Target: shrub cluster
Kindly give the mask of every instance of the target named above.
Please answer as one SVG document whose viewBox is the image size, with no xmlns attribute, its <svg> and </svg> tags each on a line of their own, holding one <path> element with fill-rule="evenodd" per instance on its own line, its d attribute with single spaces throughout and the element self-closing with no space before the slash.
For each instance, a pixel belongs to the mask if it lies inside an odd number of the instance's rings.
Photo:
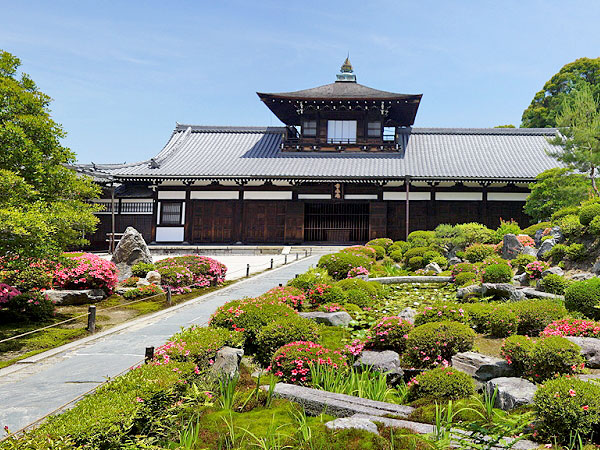
<svg viewBox="0 0 600 450">
<path fill-rule="evenodd" d="M 508 264 L 504 263 L 497 264 L 491 264 L 481 270 L 482 278 L 483 282 L 488 283 L 509 283 L 512 281 L 513 273 L 511 268 Z"/>
<path fill-rule="evenodd" d="M 316 323 L 311 320 L 303 318 L 299 316 L 287 316 L 279 319 L 263 327 L 257 335 L 256 340 L 257 347 L 256 356 L 256 360 L 264 366 L 268 366 L 275 352 L 281 347 L 292 342 L 301 341 L 317 341 L 320 337 Z"/>
<path fill-rule="evenodd" d="M 564 295 L 566 289 L 570 284 L 568 280 L 564 277 L 560 275 L 556 274 L 548 274 L 542 278 L 540 284 L 542 289 L 546 292 L 559 295 Z"/>
<path fill-rule="evenodd" d="M 535 256 L 527 254 L 521 254 L 512 260 L 512 264 L 515 269 L 517 274 L 521 274 L 525 272 L 528 264 L 533 262 L 536 260 Z"/>
<path fill-rule="evenodd" d="M 507 337 L 517 332 L 518 322 L 517 314 L 508 308 L 498 307 L 490 311 L 488 318 L 489 327 L 488 329 L 490 334 L 495 337 Z"/>
<path fill-rule="evenodd" d="M 406 342 L 409 334 L 414 327 L 411 323 L 399 317 L 392 316 L 382 318 L 369 329 L 366 334 L 364 346 L 366 349 L 381 350 L 393 350 L 400 354 L 404 352 L 406 348 Z"/>
<path fill-rule="evenodd" d="M 475 384 L 472 377 L 465 373 L 451 367 L 441 367 L 428 370 L 416 376 L 408 383 L 410 400 L 415 400 L 423 398 L 434 400 L 443 400 L 443 401 L 467 398 L 475 394 Z"/>
<path fill-rule="evenodd" d="M 475 284 L 477 278 L 477 274 L 473 272 L 462 272 L 460 273 L 454 277 L 454 283 L 458 286 L 467 286 L 465 285 Z"/>
<path fill-rule="evenodd" d="M 328 274 L 336 280 L 340 280 L 346 278 L 349 271 L 356 267 L 364 267 L 370 270 L 372 262 L 370 258 L 359 253 L 337 252 L 339 253 L 328 254 L 321 257 L 318 263 L 318 267 L 323 268 L 328 272 Z"/>
<path fill-rule="evenodd" d="M 461 305 L 447 302 L 441 302 L 431 306 L 427 306 L 419 313 L 415 316 L 415 326 L 419 326 L 426 323 L 435 322 L 451 321 L 456 322 L 465 323 L 468 321 L 468 317 Z"/>
<path fill-rule="evenodd" d="M 333 280 L 329 275 L 325 269 L 315 268 L 311 268 L 306 272 L 299 275 L 299 276 L 288 281 L 287 285 L 297 288 L 301 290 L 306 293 L 308 291 L 318 284 L 328 284 L 333 282 Z"/>
<path fill-rule="evenodd" d="M 465 249 L 465 256 L 468 261 L 472 263 L 482 262 L 488 257 L 494 255 L 495 251 L 494 246 L 490 244 L 485 244 L 477 243 L 471 245 Z"/>
<path fill-rule="evenodd" d="M 387 250 L 392 244 L 393 246 L 393 240 L 388 238 L 379 238 L 368 241 L 365 246 L 374 247 L 381 247 L 385 250 Z"/>
<path fill-rule="evenodd" d="M 546 328 L 539 334 L 542 336 L 574 336 L 587 337 L 600 338 L 600 323 L 589 320 L 579 319 L 563 319 L 554 321 L 546 326 Z"/>
<path fill-rule="evenodd" d="M 121 282 L 122 286 L 127 287 L 136 287 L 137 283 L 140 279 L 140 278 L 136 276 L 132 276 L 126 279 Z"/>
<path fill-rule="evenodd" d="M 590 224 L 594 218 L 600 215 L 600 203 L 593 203 L 588 205 L 581 208 L 579 212 L 579 221 L 582 225 L 586 226 Z"/>
<path fill-rule="evenodd" d="M 386 250 L 384 247 L 375 245 L 370 245 L 375 251 L 375 259 L 379 260 L 383 259 L 386 255 Z"/>
<path fill-rule="evenodd" d="M 284 303 L 296 310 L 301 311 L 306 302 L 306 296 L 300 289 L 292 286 L 286 286 L 284 287 L 280 286 L 271 289 L 259 297 L 262 299 L 269 301 Z"/>
<path fill-rule="evenodd" d="M 84 255 L 67 258 L 67 262 L 56 270 L 54 274 L 54 281 L 57 286 L 68 289 L 102 289 L 108 292 L 112 292 L 118 281 L 116 265 L 111 262 L 103 259 L 96 255 L 89 253 L 82 254 Z"/>
<path fill-rule="evenodd" d="M 151 263 L 138 262 L 131 267 L 131 271 L 133 276 L 141 278 L 145 278 L 148 272 L 156 270 L 155 269 L 155 265 Z"/>
<path fill-rule="evenodd" d="M 337 303 L 345 302 L 345 294 L 341 287 L 335 285 L 321 284 L 317 284 L 306 293 L 306 300 L 313 306 L 317 306 L 321 304 L 338 302 Z"/>
<path fill-rule="evenodd" d="M 600 297 L 600 278 L 595 277 L 587 280 L 578 281 L 573 283 L 565 289 L 565 305 L 568 310 L 580 312 L 590 318 L 595 319 L 600 318 L 600 310 L 594 307 L 598 305 Z"/>
<path fill-rule="evenodd" d="M 191 287 L 194 283 L 194 276 L 190 270 L 183 266 L 165 266 L 163 267 L 158 267 L 158 272 L 161 276 L 161 284 L 164 286 L 169 286 L 179 292 L 180 289 L 186 287 Z"/>
<path fill-rule="evenodd" d="M 149 284 L 151 285 L 142 286 L 138 288 L 127 291 L 123 293 L 123 298 L 127 299 L 131 299 L 147 297 L 163 293 L 163 289 L 161 287 L 154 284 Z"/>
<path fill-rule="evenodd" d="M 4 306 L 15 321 L 21 321 L 42 322 L 54 316 L 55 305 L 43 292 L 37 291 L 30 291 L 11 297 L 9 301 Z"/>
<path fill-rule="evenodd" d="M 562 302 L 551 299 L 532 299 L 509 303 L 506 307 L 511 309 L 517 314 L 518 328 L 517 332 L 522 335 L 537 336 L 546 328 L 546 326 L 556 320 L 562 319 L 568 314 Z"/>
<path fill-rule="evenodd" d="M 185 267 L 192 275 L 192 284 L 198 287 L 206 287 L 212 284 L 220 284 L 224 282 L 227 269 L 225 265 L 214 259 L 205 256 L 193 255 L 186 255 L 174 257 L 166 258 L 154 263 L 162 277 L 161 269 Z M 161 284 L 169 284 L 162 281 L 161 279 Z"/>
</svg>

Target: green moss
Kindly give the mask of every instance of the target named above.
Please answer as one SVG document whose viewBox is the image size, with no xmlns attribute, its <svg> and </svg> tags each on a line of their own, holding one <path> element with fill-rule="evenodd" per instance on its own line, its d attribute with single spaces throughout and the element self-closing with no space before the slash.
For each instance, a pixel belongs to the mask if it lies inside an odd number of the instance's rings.
<svg viewBox="0 0 600 450">
<path fill-rule="evenodd" d="M 325 347 L 331 349 L 335 350 L 343 348 L 345 344 L 349 341 L 350 335 L 350 331 L 346 328 L 338 326 L 328 326 L 321 324 L 319 326 L 319 333 L 321 336 L 319 343 Z"/>
</svg>

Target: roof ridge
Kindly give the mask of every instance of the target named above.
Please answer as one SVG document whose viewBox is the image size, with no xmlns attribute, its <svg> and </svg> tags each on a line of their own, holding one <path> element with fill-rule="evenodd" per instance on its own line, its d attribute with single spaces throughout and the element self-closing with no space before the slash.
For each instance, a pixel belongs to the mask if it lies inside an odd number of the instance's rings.
<svg viewBox="0 0 600 450">
<path fill-rule="evenodd" d="M 175 131 L 184 131 L 191 127 L 191 132 L 224 132 L 239 133 L 243 132 L 248 133 L 280 133 L 284 131 L 286 127 L 280 126 L 281 127 L 265 126 L 237 126 L 203 125 L 182 124 L 177 123 Z"/>
<path fill-rule="evenodd" d="M 494 128 L 490 127 L 486 128 L 475 128 L 473 127 L 465 128 L 431 127 L 414 127 L 409 131 L 413 134 L 448 134 L 475 135 L 479 134 L 494 135 L 554 135 L 559 130 L 556 128 Z"/>
</svg>

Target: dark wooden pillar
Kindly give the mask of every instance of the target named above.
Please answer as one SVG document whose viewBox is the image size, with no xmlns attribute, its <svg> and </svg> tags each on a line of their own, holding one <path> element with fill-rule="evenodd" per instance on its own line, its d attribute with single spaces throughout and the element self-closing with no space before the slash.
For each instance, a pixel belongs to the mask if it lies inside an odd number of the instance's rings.
<svg viewBox="0 0 600 450">
<path fill-rule="evenodd" d="M 385 202 L 374 201 L 370 202 L 369 215 L 369 239 L 381 238 L 382 237 L 387 237 L 387 206 Z"/>
<path fill-rule="evenodd" d="M 192 212 L 191 189 L 191 184 L 193 184 L 193 181 L 189 182 L 185 182 L 185 199 L 184 203 L 185 205 L 184 228 L 184 244 L 191 243 L 193 239 L 192 232 L 193 227 L 192 226 L 193 215 Z"/>
<path fill-rule="evenodd" d="M 482 201 L 480 204 L 480 222 L 486 226 L 489 226 L 488 219 L 488 183 L 481 183 L 482 191 Z"/>
<path fill-rule="evenodd" d="M 152 219 L 151 234 L 151 238 L 152 242 L 156 243 L 156 227 L 158 219 L 158 185 L 154 184 L 152 185 L 153 195 L 153 210 Z"/>
</svg>

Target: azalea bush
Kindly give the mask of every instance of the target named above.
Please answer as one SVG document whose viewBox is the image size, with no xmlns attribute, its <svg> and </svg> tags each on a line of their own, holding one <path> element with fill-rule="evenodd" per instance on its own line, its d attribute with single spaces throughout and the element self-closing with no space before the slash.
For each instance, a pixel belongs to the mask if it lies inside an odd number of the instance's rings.
<svg viewBox="0 0 600 450">
<path fill-rule="evenodd" d="M 576 311 L 581 313 L 592 319 L 600 319 L 600 310 L 595 307 L 599 304 L 600 294 L 600 278 L 595 277 L 587 280 L 579 281 L 573 283 L 565 289 L 565 304 L 566 308 L 572 311 Z"/>
<path fill-rule="evenodd" d="M 59 287 L 69 289 L 101 289 L 110 293 L 118 282 L 117 271 L 115 264 L 89 252 L 82 255 L 68 258 L 66 264 L 58 268 L 54 273 L 54 283 Z"/>
<path fill-rule="evenodd" d="M 32 291 L 20 294 L 11 298 L 6 305 L 9 314 L 13 316 L 15 320 L 22 320 L 34 322 L 42 322 L 54 316 L 55 306 L 53 302 L 49 299 L 47 295 L 39 291 Z"/>
<path fill-rule="evenodd" d="M 154 284 L 149 284 L 151 285 L 142 286 L 138 288 L 130 290 L 123 293 L 123 298 L 128 299 L 133 299 L 154 296 L 163 293 L 163 289 L 161 287 Z"/>
<path fill-rule="evenodd" d="M 343 302 L 345 299 L 344 291 L 340 287 L 336 285 L 322 284 L 317 284 L 311 289 L 307 292 L 306 297 L 308 301 L 311 305 L 315 306 L 326 303 L 339 302 Z"/>
<path fill-rule="evenodd" d="M 415 318 L 415 327 L 426 323 L 433 322 L 451 321 L 465 323 L 468 321 L 468 317 L 463 308 L 457 304 L 443 302 L 430 306 L 426 306 L 423 311 L 417 314 Z"/>
<path fill-rule="evenodd" d="M 364 344 L 364 348 L 371 350 L 393 350 L 400 354 L 405 351 L 408 335 L 414 327 L 413 324 L 404 319 L 394 316 L 389 317 L 384 317 L 375 323 L 366 333 Z"/>
<path fill-rule="evenodd" d="M 361 254 L 373 260 L 376 258 L 376 250 L 373 246 L 367 245 L 357 245 L 353 246 L 347 247 L 339 251 L 340 253 Z M 386 246 L 381 246 L 384 247 Z"/>
<path fill-rule="evenodd" d="M 140 278 L 136 276 L 133 276 L 126 279 L 121 282 L 122 286 L 127 287 L 136 287 L 137 283 L 140 279 Z"/>
<path fill-rule="evenodd" d="M 349 271 L 356 267 L 363 267 L 370 270 L 372 263 L 372 259 L 366 256 L 362 253 L 338 252 L 339 253 L 328 254 L 321 257 L 318 263 L 318 267 L 326 269 L 329 275 L 336 280 L 340 280 L 346 278 Z"/>
<path fill-rule="evenodd" d="M 531 364 L 531 353 L 536 343 L 527 336 L 513 335 L 504 340 L 501 349 L 501 354 L 512 368 L 519 374 L 524 374 Z"/>
<path fill-rule="evenodd" d="M 481 269 L 481 273 L 483 282 L 488 283 L 508 283 L 512 281 L 513 274 L 511 268 L 508 264 L 504 263 L 497 264 L 491 264 Z"/>
<path fill-rule="evenodd" d="M 462 273 L 477 273 L 477 268 L 474 264 L 468 263 L 460 263 L 453 265 L 451 269 L 451 276 L 453 277 L 454 281 L 458 275 Z"/>
<path fill-rule="evenodd" d="M 161 276 L 161 284 L 172 288 L 175 292 L 180 293 L 180 290 L 184 288 L 190 288 L 194 283 L 194 276 L 190 270 L 183 266 L 166 266 L 164 267 L 159 267 L 158 271 Z"/>
<path fill-rule="evenodd" d="M 521 234 L 517 236 L 517 240 L 525 247 L 535 247 L 535 243 L 534 239 L 527 235 Z"/>
<path fill-rule="evenodd" d="M 475 394 L 475 384 L 471 376 L 452 367 L 441 367 L 428 370 L 411 379 L 407 385 L 409 389 L 409 396 L 411 400 L 415 400 L 425 398 L 432 400 L 455 400 L 469 397 Z"/>
<path fill-rule="evenodd" d="M 600 338 L 600 322 L 582 319 L 563 319 L 554 321 L 546 326 L 544 330 L 539 334 L 542 336 L 574 336 L 587 337 Z"/>
<path fill-rule="evenodd" d="M 520 301 L 509 303 L 505 307 L 511 309 L 516 314 L 517 320 L 517 332 L 522 335 L 537 336 L 552 322 L 566 317 L 567 311 L 562 302 L 551 299 L 528 299 Z"/>
<path fill-rule="evenodd" d="M 347 275 L 347 278 L 353 278 L 363 276 L 368 276 L 369 274 L 369 269 L 368 269 L 364 267 L 361 266 L 357 267 L 351 268 Z"/>
<path fill-rule="evenodd" d="M 306 319 L 296 315 L 292 316 L 283 317 L 263 327 L 257 335 L 256 340 L 257 347 L 256 356 L 256 360 L 264 366 L 268 366 L 273 356 L 278 349 L 288 343 L 300 341 L 317 341 L 320 337 L 316 323 L 310 319 Z"/>
<path fill-rule="evenodd" d="M 537 280 L 542 278 L 542 273 L 548 269 L 549 265 L 547 262 L 539 261 L 534 261 L 526 265 L 526 272 L 530 279 L 534 279 Z"/>
<path fill-rule="evenodd" d="M 0 283 L 8 284 L 18 289 L 23 292 L 26 291 L 40 289 L 47 289 L 51 288 L 55 270 L 59 267 L 59 263 L 48 259 L 25 258 L 18 255 L 9 255 L 0 258 Z"/>
<path fill-rule="evenodd" d="M 0 309 L 7 306 L 8 303 L 15 297 L 21 294 L 19 290 L 9 285 L 0 282 Z"/>
<path fill-rule="evenodd" d="M 326 365 L 336 369 L 342 370 L 346 369 L 348 365 L 346 356 L 339 351 L 333 351 L 311 341 L 300 341 L 287 344 L 280 348 L 273 356 L 271 364 L 268 368 L 275 376 L 280 377 L 282 381 L 300 384 L 309 384 L 311 379 L 310 370 L 310 365 Z"/>
<path fill-rule="evenodd" d="M 259 297 L 262 299 L 269 300 L 275 300 L 273 301 L 284 303 L 298 311 L 302 310 L 307 300 L 305 294 L 299 289 L 292 286 L 280 286 L 271 289 Z"/>
<path fill-rule="evenodd" d="M 225 265 L 214 259 L 204 256 L 192 255 L 181 256 L 166 258 L 159 261 L 154 264 L 157 270 L 162 274 L 161 269 L 177 267 L 185 267 L 192 275 L 192 284 L 198 287 L 206 287 L 215 284 L 219 284 L 224 283 L 227 269 Z M 169 284 L 162 281 L 160 281 L 164 284 Z"/>
<path fill-rule="evenodd" d="M 295 287 L 301 290 L 305 293 L 316 285 L 319 284 L 329 284 L 333 283 L 333 278 L 328 274 L 326 269 L 320 268 L 310 268 L 309 270 L 288 281 L 287 285 L 290 286 Z"/>
</svg>

